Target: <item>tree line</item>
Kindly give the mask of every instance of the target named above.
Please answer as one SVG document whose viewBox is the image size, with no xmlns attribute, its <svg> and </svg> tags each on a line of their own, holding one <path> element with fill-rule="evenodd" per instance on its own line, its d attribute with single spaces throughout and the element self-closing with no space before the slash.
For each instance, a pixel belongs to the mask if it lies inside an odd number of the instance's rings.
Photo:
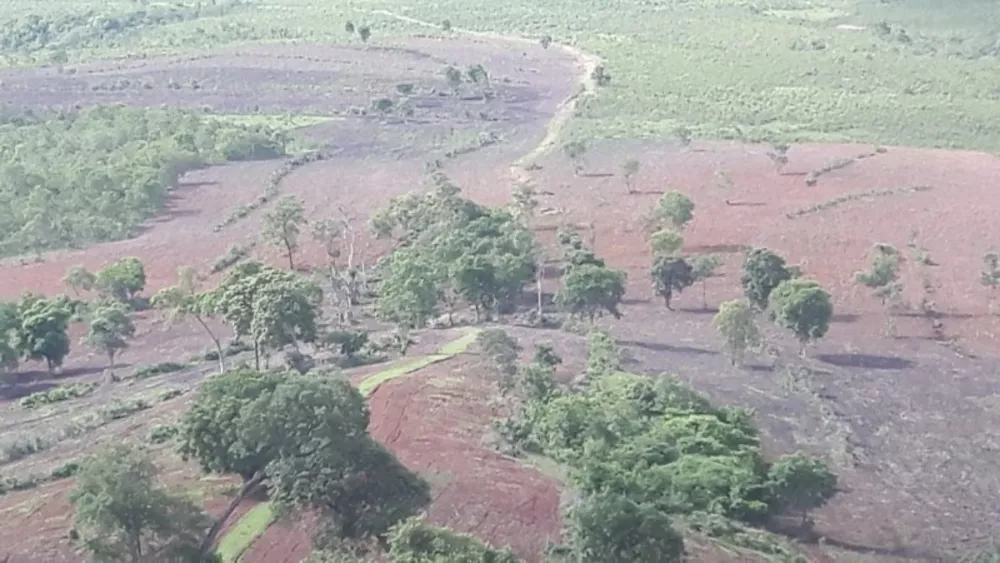
<svg viewBox="0 0 1000 563">
<path fill-rule="evenodd" d="M 124 106 L 107 106 L 78 111 L 51 112 L 40 116 L 29 112 L 7 112 L 0 125 L 0 256 L 122 239 L 135 235 L 135 228 L 162 206 L 170 190 L 185 171 L 212 163 L 275 157 L 285 153 L 286 136 L 264 125 L 238 125 L 180 110 L 131 108 Z"/>
</svg>

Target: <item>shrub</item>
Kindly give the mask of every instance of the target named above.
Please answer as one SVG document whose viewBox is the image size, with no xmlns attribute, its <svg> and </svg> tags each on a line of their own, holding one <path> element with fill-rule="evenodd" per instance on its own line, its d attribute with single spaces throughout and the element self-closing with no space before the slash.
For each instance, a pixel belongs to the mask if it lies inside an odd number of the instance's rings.
<svg viewBox="0 0 1000 563">
<path fill-rule="evenodd" d="M 190 365 L 174 362 L 164 362 L 147 366 L 139 368 L 132 373 L 131 377 L 135 379 L 140 380 L 168 373 L 172 373 L 186 369 Z"/>
<path fill-rule="evenodd" d="M 22 407 L 31 409 L 40 406 L 70 400 L 76 398 L 82 397 L 92 392 L 97 388 L 98 384 L 91 382 L 85 383 L 77 383 L 58 386 L 46 391 L 31 394 L 21 399 L 19 403 Z"/>
</svg>

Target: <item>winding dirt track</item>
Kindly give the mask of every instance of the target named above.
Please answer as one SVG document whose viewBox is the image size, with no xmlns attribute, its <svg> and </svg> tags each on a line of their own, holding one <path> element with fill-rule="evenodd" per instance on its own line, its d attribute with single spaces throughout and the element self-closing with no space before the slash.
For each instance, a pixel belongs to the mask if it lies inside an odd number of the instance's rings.
<svg viewBox="0 0 1000 563">
<path fill-rule="evenodd" d="M 545 136 L 532 150 L 517 160 L 511 167 L 511 173 L 516 183 L 526 183 L 531 181 L 531 176 L 525 168 L 547 154 L 556 146 L 565 127 L 573 115 L 580 98 L 595 94 L 597 83 L 593 75 L 594 71 L 601 62 L 600 57 L 566 44 L 552 43 L 577 60 L 579 69 L 577 80 L 579 90 L 562 102 L 547 124 Z M 513 43 L 528 44 L 537 44 L 538 40 L 527 37 L 472 30 L 453 26 L 451 31 L 475 37 Z M 380 9 L 369 12 L 393 18 L 398 20 L 428 28 L 440 28 L 439 24 Z"/>
</svg>

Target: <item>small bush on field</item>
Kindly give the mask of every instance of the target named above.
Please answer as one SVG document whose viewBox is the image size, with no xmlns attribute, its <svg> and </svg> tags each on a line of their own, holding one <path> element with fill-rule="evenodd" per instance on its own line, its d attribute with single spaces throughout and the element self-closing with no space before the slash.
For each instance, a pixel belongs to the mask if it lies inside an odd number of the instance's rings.
<svg viewBox="0 0 1000 563">
<path fill-rule="evenodd" d="M 158 425 L 152 429 L 148 437 L 148 441 L 152 444 L 161 444 L 174 439 L 178 433 L 178 427 L 174 425 Z"/>
<path fill-rule="evenodd" d="M 19 405 L 25 408 L 35 408 L 40 406 L 82 397 L 94 391 L 97 387 L 97 383 L 77 383 L 59 386 L 45 391 L 29 395 L 21 399 Z"/>
<path fill-rule="evenodd" d="M 168 373 L 180 371 L 189 367 L 187 364 L 172 362 L 164 362 L 140 368 L 133 372 L 132 378 L 140 380 Z"/>
</svg>

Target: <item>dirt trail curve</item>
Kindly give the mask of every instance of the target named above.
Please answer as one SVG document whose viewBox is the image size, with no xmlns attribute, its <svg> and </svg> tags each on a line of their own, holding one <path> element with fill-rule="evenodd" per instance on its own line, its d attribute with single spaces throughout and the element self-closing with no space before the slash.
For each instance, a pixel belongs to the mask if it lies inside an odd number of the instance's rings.
<svg viewBox="0 0 1000 563">
<path fill-rule="evenodd" d="M 555 146 L 563 130 L 574 113 L 578 101 L 581 97 L 594 94 L 596 90 L 596 81 L 593 76 L 594 69 L 602 62 L 599 57 L 570 45 L 552 43 L 576 59 L 580 71 L 577 78 L 579 89 L 560 104 L 556 111 L 547 123 L 545 135 L 536 147 L 516 161 L 510 168 L 515 183 L 527 183 L 531 181 L 531 177 L 526 168 L 536 159 L 544 155 Z M 537 44 L 538 40 L 527 37 L 466 29 L 452 26 L 451 31 L 470 36 L 513 43 Z M 370 10 L 371 14 L 381 15 L 424 27 L 440 29 L 440 24 L 419 19 L 385 10 Z"/>
</svg>

